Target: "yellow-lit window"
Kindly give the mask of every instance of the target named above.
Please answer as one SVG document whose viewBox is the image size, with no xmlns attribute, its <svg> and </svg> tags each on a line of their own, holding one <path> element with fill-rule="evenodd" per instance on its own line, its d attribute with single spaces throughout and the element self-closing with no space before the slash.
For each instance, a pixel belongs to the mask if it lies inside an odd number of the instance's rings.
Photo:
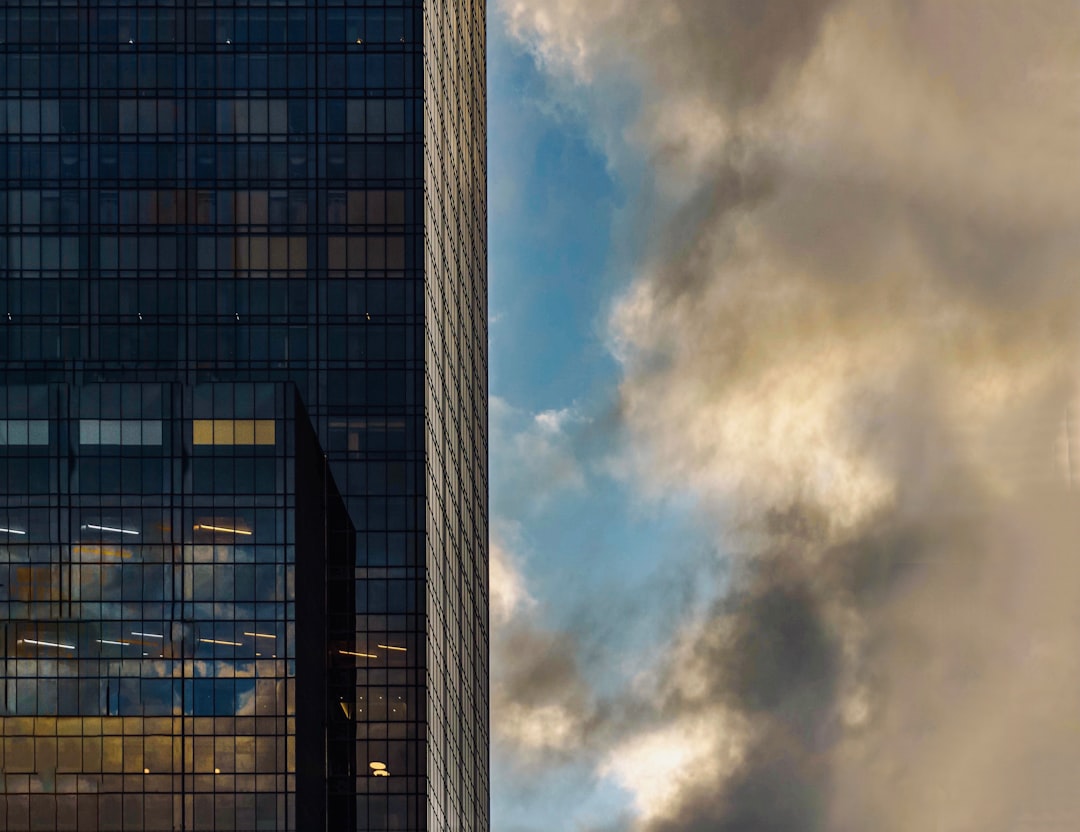
<svg viewBox="0 0 1080 832">
<path fill-rule="evenodd" d="M 243 420 L 219 419 L 217 420 L 195 420 L 193 424 L 193 445 L 274 445 L 276 441 L 275 420 Z"/>
<path fill-rule="evenodd" d="M 274 445 L 276 442 L 275 429 L 275 422 L 272 420 L 254 420 L 255 434 L 255 445 Z"/>
</svg>

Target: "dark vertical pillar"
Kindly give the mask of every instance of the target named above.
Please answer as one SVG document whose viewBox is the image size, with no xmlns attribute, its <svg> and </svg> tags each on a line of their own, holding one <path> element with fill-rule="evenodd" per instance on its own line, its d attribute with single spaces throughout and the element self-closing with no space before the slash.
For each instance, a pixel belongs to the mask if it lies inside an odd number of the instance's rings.
<svg viewBox="0 0 1080 832">
<path fill-rule="evenodd" d="M 325 487 L 328 477 L 315 436 L 297 400 L 294 415 L 296 514 L 295 531 L 296 687 L 296 828 L 305 832 L 322 832 L 327 829 L 326 806 L 326 721 L 327 717 L 326 574 L 326 517 L 323 510 Z"/>
<path fill-rule="evenodd" d="M 355 659 L 354 655 L 355 593 L 353 578 L 355 533 L 313 429 L 298 397 L 295 406 L 296 565 L 297 701 L 296 719 L 297 829 L 312 832 L 356 829 L 355 770 Z"/>
</svg>

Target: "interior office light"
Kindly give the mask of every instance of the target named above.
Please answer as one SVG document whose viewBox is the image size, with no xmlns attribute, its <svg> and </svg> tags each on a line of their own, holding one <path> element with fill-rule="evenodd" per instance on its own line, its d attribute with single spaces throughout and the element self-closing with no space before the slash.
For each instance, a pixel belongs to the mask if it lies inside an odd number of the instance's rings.
<svg viewBox="0 0 1080 832">
<path fill-rule="evenodd" d="M 80 528 L 86 529 L 102 531 L 106 532 L 138 536 L 139 532 L 135 530 L 126 529 L 118 527 L 105 526 L 94 524 L 83 524 Z"/>
<path fill-rule="evenodd" d="M 24 638 L 20 640 L 23 643 L 39 646 L 49 647 L 67 650 L 73 650 L 77 649 L 74 645 L 70 645 Z"/>
<path fill-rule="evenodd" d="M 218 526 L 205 524 L 195 524 L 194 529 L 197 531 L 213 531 L 240 535 L 249 536 L 254 533 L 250 530 L 235 528 Z"/>
</svg>

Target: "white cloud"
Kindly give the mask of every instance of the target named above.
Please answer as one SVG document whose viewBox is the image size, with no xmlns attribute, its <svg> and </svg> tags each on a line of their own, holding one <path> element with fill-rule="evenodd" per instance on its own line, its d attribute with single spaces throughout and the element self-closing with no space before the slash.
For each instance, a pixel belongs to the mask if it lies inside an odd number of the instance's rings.
<svg viewBox="0 0 1080 832">
<path fill-rule="evenodd" d="M 563 704 L 524 705 L 518 702 L 510 702 L 500 709 L 496 726 L 500 740 L 514 745 L 519 753 L 535 753 L 547 751 L 564 751 L 578 747 L 581 743 L 582 727 L 582 716 Z"/>
<path fill-rule="evenodd" d="M 518 614 L 529 611 L 535 607 L 536 601 L 528 591 L 521 568 L 520 558 L 509 549 L 505 539 L 520 542 L 518 534 L 498 531 L 500 524 L 496 523 L 496 528 L 490 543 L 490 605 L 492 624 L 496 627 L 508 623 Z"/>
<path fill-rule="evenodd" d="M 715 780 L 737 767 L 740 759 L 740 731 L 721 709 L 714 709 L 708 713 L 686 716 L 656 728 L 647 728 L 618 743 L 602 760 L 598 769 L 601 776 L 612 780 L 631 794 L 639 817 L 647 822 L 663 818 L 677 808 L 681 793 L 688 788 Z"/>
<path fill-rule="evenodd" d="M 1070 703 L 1080 691 L 1076 616 L 1080 581 L 1062 541 L 1076 536 L 1069 505 L 1053 486 L 1055 432 L 1074 385 L 1080 320 L 1080 6 L 1070 0 L 667 0 L 503 0 L 510 27 L 553 76 L 590 87 L 590 100 L 630 82 L 641 92 L 636 121 L 597 127 L 598 134 L 618 136 L 649 162 L 658 187 L 641 194 L 646 256 L 612 308 L 609 337 L 622 369 L 621 414 L 628 435 L 623 471 L 647 496 L 689 492 L 707 508 L 734 505 L 752 537 L 728 598 L 707 624 L 671 648 L 685 666 L 663 663 L 678 679 L 611 748 L 601 771 L 636 795 L 642 830 L 911 830 L 935 826 L 995 832 L 1034 808 L 1079 811 L 1078 799 L 1048 788 L 1058 771 L 1080 767 Z M 553 412 L 522 433 L 551 460 L 567 424 Z M 701 777 L 649 777 L 651 758 Z M 574 485 L 576 467 L 552 466 L 540 479 Z M 946 807 L 919 797 L 948 787 Z M 1048 648 L 1024 652 L 1030 634 Z"/>
<path fill-rule="evenodd" d="M 575 450 L 573 430 L 576 426 L 584 423 L 584 419 L 572 408 L 567 408 L 530 413 L 514 407 L 498 397 L 490 397 L 491 445 L 494 487 L 497 499 L 507 506 L 509 516 L 520 517 L 524 512 L 544 506 L 553 497 L 563 492 L 583 489 L 586 481 L 586 472 Z"/>
</svg>

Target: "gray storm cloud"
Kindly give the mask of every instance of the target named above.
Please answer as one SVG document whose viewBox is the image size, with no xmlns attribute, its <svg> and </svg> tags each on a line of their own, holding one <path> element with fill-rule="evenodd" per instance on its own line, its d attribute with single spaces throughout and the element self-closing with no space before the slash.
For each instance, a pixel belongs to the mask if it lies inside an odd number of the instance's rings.
<svg viewBox="0 0 1080 832">
<path fill-rule="evenodd" d="M 1051 830 L 1080 828 L 1080 594 L 1073 447 L 1065 414 L 1075 397 L 1080 287 L 1080 4 L 1064 0 L 503 0 L 508 25 L 552 75 L 573 81 L 594 102 L 608 86 L 635 84 L 641 104 L 632 119 L 597 106 L 598 132 L 617 136 L 650 164 L 656 189 L 639 197 L 654 210 L 639 271 L 610 314 L 611 345 L 623 367 L 619 412 L 631 438 L 625 472 L 648 493 L 689 492 L 714 516 L 729 548 L 740 550 L 729 594 L 705 616 L 686 623 L 669 659 L 646 680 L 651 710 L 614 739 L 601 771 L 635 793 L 641 831 L 881 832 Z"/>
</svg>

